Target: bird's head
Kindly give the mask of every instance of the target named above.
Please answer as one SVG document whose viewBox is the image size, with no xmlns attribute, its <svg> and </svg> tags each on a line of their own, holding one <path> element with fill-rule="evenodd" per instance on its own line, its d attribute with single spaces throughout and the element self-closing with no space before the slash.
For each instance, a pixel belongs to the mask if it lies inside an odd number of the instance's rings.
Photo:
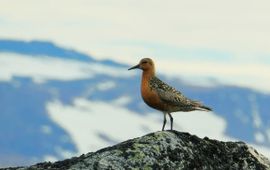
<svg viewBox="0 0 270 170">
<path fill-rule="evenodd" d="M 136 69 L 140 69 L 144 71 L 148 71 L 149 70 L 154 71 L 154 63 L 152 59 L 148 58 L 144 58 L 140 60 L 139 64 L 136 65 L 128 69 L 129 70 Z"/>
</svg>

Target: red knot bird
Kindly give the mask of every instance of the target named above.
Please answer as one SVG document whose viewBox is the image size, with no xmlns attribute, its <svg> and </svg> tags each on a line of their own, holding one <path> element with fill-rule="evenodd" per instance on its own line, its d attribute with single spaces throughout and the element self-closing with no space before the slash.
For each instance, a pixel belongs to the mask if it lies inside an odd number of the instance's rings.
<svg viewBox="0 0 270 170">
<path fill-rule="evenodd" d="M 141 84 L 141 95 L 145 103 L 149 106 L 160 111 L 164 113 L 164 119 L 162 129 L 163 132 L 166 124 L 166 115 L 168 114 L 170 118 L 171 126 L 171 130 L 173 130 L 173 118 L 171 114 L 173 112 L 181 111 L 186 112 L 198 110 L 203 111 L 212 111 L 212 109 L 206 106 L 202 105 L 199 101 L 195 101 L 187 98 L 183 94 L 159 79 L 155 75 L 155 68 L 153 60 L 149 58 L 144 58 L 136 65 L 127 70 L 137 69 L 141 69 L 143 71 L 142 75 Z"/>
</svg>

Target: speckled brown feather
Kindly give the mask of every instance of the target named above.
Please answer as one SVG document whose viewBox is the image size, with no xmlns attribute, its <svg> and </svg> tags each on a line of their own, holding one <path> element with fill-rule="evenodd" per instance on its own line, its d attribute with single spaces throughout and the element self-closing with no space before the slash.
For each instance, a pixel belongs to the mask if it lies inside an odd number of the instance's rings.
<svg viewBox="0 0 270 170">
<path fill-rule="evenodd" d="M 156 77 L 154 75 L 149 81 L 149 85 L 151 89 L 157 93 L 161 101 L 167 103 L 167 107 L 168 106 L 165 110 L 166 111 L 174 112 L 179 111 L 183 111 L 202 110 L 209 110 L 210 108 L 208 109 L 199 102 L 186 98 L 182 93 L 178 91 L 174 88 L 165 83 Z"/>
</svg>

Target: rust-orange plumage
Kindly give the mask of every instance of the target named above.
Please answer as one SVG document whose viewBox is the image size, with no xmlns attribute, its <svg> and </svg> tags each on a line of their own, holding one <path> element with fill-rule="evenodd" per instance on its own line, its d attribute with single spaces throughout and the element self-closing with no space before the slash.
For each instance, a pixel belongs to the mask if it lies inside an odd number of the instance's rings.
<svg viewBox="0 0 270 170">
<path fill-rule="evenodd" d="M 197 110 L 206 111 L 211 111 L 211 108 L 203 105 L 199 102 L 186 98 L 182 93 L 178 91 L 174 88 L 165 83 L 155 76 L 155 66 L 153 60 L 149 58 L 145 58 L 140 61 L 140 63 L 128 69 L 139 69 L 143 70 L 141 84 L 141 95 L 145 103 L 149 106 L 158 110 L 162 111 L 164 114 L 164 120 L 162 130 L 163 132 L 166 122 L 166 114 L 168 114 L 170 118 L 171 124 L 171 131 L 173 128 L 173 118 L 171 114 L 172 112 L 183 111 L 185 112 Z"/>
</svg>

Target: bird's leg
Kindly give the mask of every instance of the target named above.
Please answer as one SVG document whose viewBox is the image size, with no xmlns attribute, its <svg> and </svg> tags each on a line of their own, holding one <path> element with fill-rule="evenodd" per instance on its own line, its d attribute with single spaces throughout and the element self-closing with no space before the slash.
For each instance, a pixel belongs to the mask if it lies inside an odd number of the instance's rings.
<svg viewBox="0 0 270 170">
<path fill-rule="evenodd" d="M 172 113 L 168 113 L 168 114 L 170 118 L 171 126 L 171 130 L 173 130 L 173 118 L 171 114 Z"/>
<path fill-rule="evenodd" d="M 163 115 L 164 113 L 164 119 L 162 129 L 163 132 L 164 130 L 164 128 L 166 124 L 166 113 L 164 111 Z"/>
</svg>

